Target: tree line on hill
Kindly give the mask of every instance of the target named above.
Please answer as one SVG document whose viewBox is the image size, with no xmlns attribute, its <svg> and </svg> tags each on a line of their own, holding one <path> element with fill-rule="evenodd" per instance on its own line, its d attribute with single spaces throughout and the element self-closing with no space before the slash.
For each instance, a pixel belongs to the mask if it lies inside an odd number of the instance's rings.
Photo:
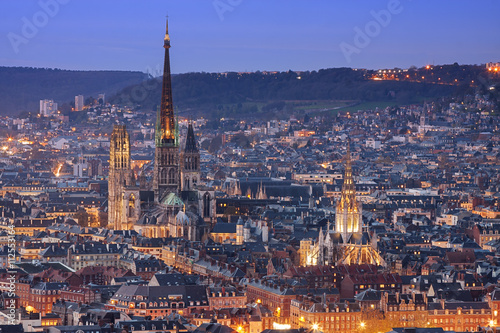
<svg viewBox="0 0 500 333">
<path fill-rule="evenodd" d="M 374 71 L 358 70 L 347 68 L 334 68 L 315 71 L 299 72 L 292 71 L 271 73 L 265 72 L 243 73 L 190 73 L 175 75 L 172 79 L 174 105 L 182 112 L 186 111 L 192 113 L 201 112 L 208 117 L 213 116 L 250 115 L 258 113 L 264 114 L 274 110 L 282 110 L 287 107 L 284 101 L 319 100 L 347 100 L 368 102 L 373 101 L 393 101 L 398 104 L 411 104 L 457 94 L 471 93 L 475 90 L 464 80 L 454 84 L 443 84 L 430 79 L 423 82 L 409 79 L 393 80 L 372 80 Z M 110 99 L 114 104 L 132 104 L 144 109 L 156 109 L 161 99 L 161 78 L 155 78 L 141 84 L 127 87 Z M 470 68 L 463 66 L 456 68 L 447 68 L 439 73 L 443 81 L 458 76 L 476 76 L 477 67 Z M 415 74 L 420 75 L 417 68 Z"/>
</svg>

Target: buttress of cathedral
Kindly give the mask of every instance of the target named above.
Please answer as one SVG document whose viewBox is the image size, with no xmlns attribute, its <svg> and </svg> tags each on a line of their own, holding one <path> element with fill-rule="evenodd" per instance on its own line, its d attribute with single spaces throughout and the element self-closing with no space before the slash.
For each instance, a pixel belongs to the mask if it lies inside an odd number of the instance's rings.
<svg viewBox="0 0 500 333">
<path fill-rule="evenodd" d="M 140 213 L 140 198 L 139 189 L 135 183 L 135 178 L 131 167 L 130 138 L 125 125 L 115 125 L 112 132 L 110 142 L 109 178 L 108 211 L 108 226 L 116 230 L 128 230 L 132 229 L 135 222 L 139 219 Z"/>
<path fill-rule="evenodd" d="M 358 264 L 365 264 L 386 265 L 377 250 L 376 239 L 372 239 L 368 231 L 368 227 L 363 227 L 362 214 L 362 205 L 356 197 L 356 191 L 352 171 L 350 148 L 349 143 L 348 146 L 345 161 L 345 167 L 344 182 L 342 188 L 340 199 L 336 206 L 335 225 L 335 230 L 331 230 L 329 223 L 325 234 L 321 229 L 316 242 L 301 241 L 302 265 L 308 265 Z"/>
<path fill-rule="evenodd" d="M 133 228 L 145 237 L 178 237 L 196 241 L 202 240 L 208 233 L 210 225 L 215 217 L 215 196 L 213 190 L 200 186 L 200 155 L 197 145 L 193 125 L 189 123 L 184 146 L 181 152 L 179 138 L 179 127 L 174 115 L 171 80 L 170 63 L 170 39 L 167 20 L 166 32 L 163 45 L 165 50 L 161 105 L 157 113 L 157 120 L 155 130 L 155 149 L 152 190 L 148 194 L 144 193 L 143 198 L 153 198 L 148 201 L 144 200 L 142 206 L 142 215 Z"/>
</svg>

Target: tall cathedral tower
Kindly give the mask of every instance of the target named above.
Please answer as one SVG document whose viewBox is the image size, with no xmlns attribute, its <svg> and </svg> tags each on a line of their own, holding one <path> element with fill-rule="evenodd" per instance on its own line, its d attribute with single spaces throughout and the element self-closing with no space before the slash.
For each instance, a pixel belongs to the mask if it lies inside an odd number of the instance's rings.
<svg viewBox="0 0 500 333">
<path fill-rule="evenodd" d="M 350 152 L 350 144 L 348 144 L 346 156 L 344 182 L 342 188 L 341 197 L 340 201 L 337 205 L 336 210 L 336 231 L 341 234 L 344 243 L 348 242 L 353 234 L 360 234 L 362 231 L 361 227 L 362 223 L 362 208 L 361 203 L 357 201 L 356 197 L 355 184 L 353 179 Z"/>
<path fill-rule="evenodd" d="M 108 226 L 116 230 L 130 230 L 139 217 L 140 211 L 140 201 L 138 188 L 135 185 L 135 181 L 131 167 L 130 138 L 125 125 L 115 125 L 112 132 L 110 142 L 110 162 L 108 184 Z"/>
<path fill-rule="evenodd" d="M 384 261 L 377 250 L 376 237 L 372 239 L 367 227 L 363 229 L 362 212 L 362 204 L 356 198 L 355 184 L 353 179 L 351 162 L 350 143 L 348 143 L 346 158 L 344 181 L 342 189 L 340 201 L 337 205 L 336 210 L 336 232 L 341 235 L 340 252 L 340 257 L 337 261 L 337 264 L 366 264 L 385 265 Z M 329 243 L 328 237 L 329 233 L 325 239 L 325 243 Z"/>
<path fill-rule="evenodd" d="M 196 144 L 196 140 L 193 127 L 189 122 L 185 146 L 181 153 L 180 157 L 181 163 L 181 191 L 189 191 L 195 189 L 196 185 L 200 183 L 200 154 Z"/>
<path fill-rule="evenodd" d="M 158 202 L 168 193 L 178 193 L 179 189 L 179 154 L 178 131 L 174 117 L 174 112 L 172 98 L 171 78 L 169 52 L 170 46 L 170 39 L 168 31 L 168 22 L 167 20 L 166 32 L 164 40 L 164 45 L 165 51 L 161 106 L 157 116 L 157 120 L 155 134 L 155 144 L 156 148 L 155 153 L 153 181 L 153 186 L 155 201 Z"/>
<path fill-rule="evenodd" d="M 340 200 L 337 204 L 336 208 L 335 231 L 331 231 L 328 223 L 325 235 L 320 228 L 317 241 L 313 244 L 309 243 L 301 242 L 301 261 L 302 265 L 330 265 L 335 262 L 337 264 L 372 264 L 385 266 L 385 262 L 378 252 L 377 247 L 377 240 L 376 236 L 372 238 L 367 227 L 363 228 L 362 213 L 362 204 L 356 198 L 355 184 L 353 179 L 351 162 L 350 145 L 348 142 L 346 157 L 344 181 Z"/>
</svg>

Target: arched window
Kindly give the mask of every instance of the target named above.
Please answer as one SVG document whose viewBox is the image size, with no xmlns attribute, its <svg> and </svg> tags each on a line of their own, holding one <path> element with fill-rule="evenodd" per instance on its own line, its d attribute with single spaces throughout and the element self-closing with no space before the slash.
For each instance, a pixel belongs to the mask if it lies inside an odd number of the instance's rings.
<svg viewBox="0 0 500 333">
<path fill-rule="evenodd" d="M 167 182 L 167 171 L 166 169 L 162 169 L 161 172 L 160 179 L 160 183 L 162 184 L 166 184 Z"/>
<path fill-rule="evenodd" d="M 170 169 L 168 175 L 168 183 L 171 184 L 175 183 L 175 173 L 174 169 Z"/>
<path fill-rule="evenodd" d="M 128 217 L 131 217 L 135 215 L 135 197 L 132 193 L 129 197 L 128 208 Z"/>
<path fill-rule="evenodd" d="M 206 192 L 203 197 L 203 217 L 210 217 L 210 206 L 211 198 L 209 193 L 207 192 Z"/>
</svg>

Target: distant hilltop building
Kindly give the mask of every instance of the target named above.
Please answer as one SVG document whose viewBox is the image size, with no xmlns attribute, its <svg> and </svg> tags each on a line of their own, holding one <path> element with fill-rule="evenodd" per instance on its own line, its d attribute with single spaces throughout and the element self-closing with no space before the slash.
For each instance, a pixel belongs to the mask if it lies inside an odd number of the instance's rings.
<svg viewBox="0 0 500 333">
<path fill-rule="evenodd" d="M 488 71 L 493 71 L 498 72 L 500 69 L 500 62 L 496 62 L 496 63 L 491 62 L 486 64 L 486 67 Z"/>
<path fill-rule="evenodd" d="M 105 102 L 105 93 L 100 93 L 102 94 L 98 94 L 98 98 L 97 100 L 99 104 L 103 104 L 104 106 Z"/>
<path fill-rule="evenodd" d="M 84 106 L 84 96 L 82 95 L 78 95 L 76 96 L 75 97 L 75 111 L 82 111 Z"/>
<path fill-rule="evenodd" d="M 48 117 L 56 113 L 58 108 L 58 103 L 56 103 L 52 100 L 44 99 L 45 100 L 40 100 L 40 115 L 43 117 Z"/>
</svg>

